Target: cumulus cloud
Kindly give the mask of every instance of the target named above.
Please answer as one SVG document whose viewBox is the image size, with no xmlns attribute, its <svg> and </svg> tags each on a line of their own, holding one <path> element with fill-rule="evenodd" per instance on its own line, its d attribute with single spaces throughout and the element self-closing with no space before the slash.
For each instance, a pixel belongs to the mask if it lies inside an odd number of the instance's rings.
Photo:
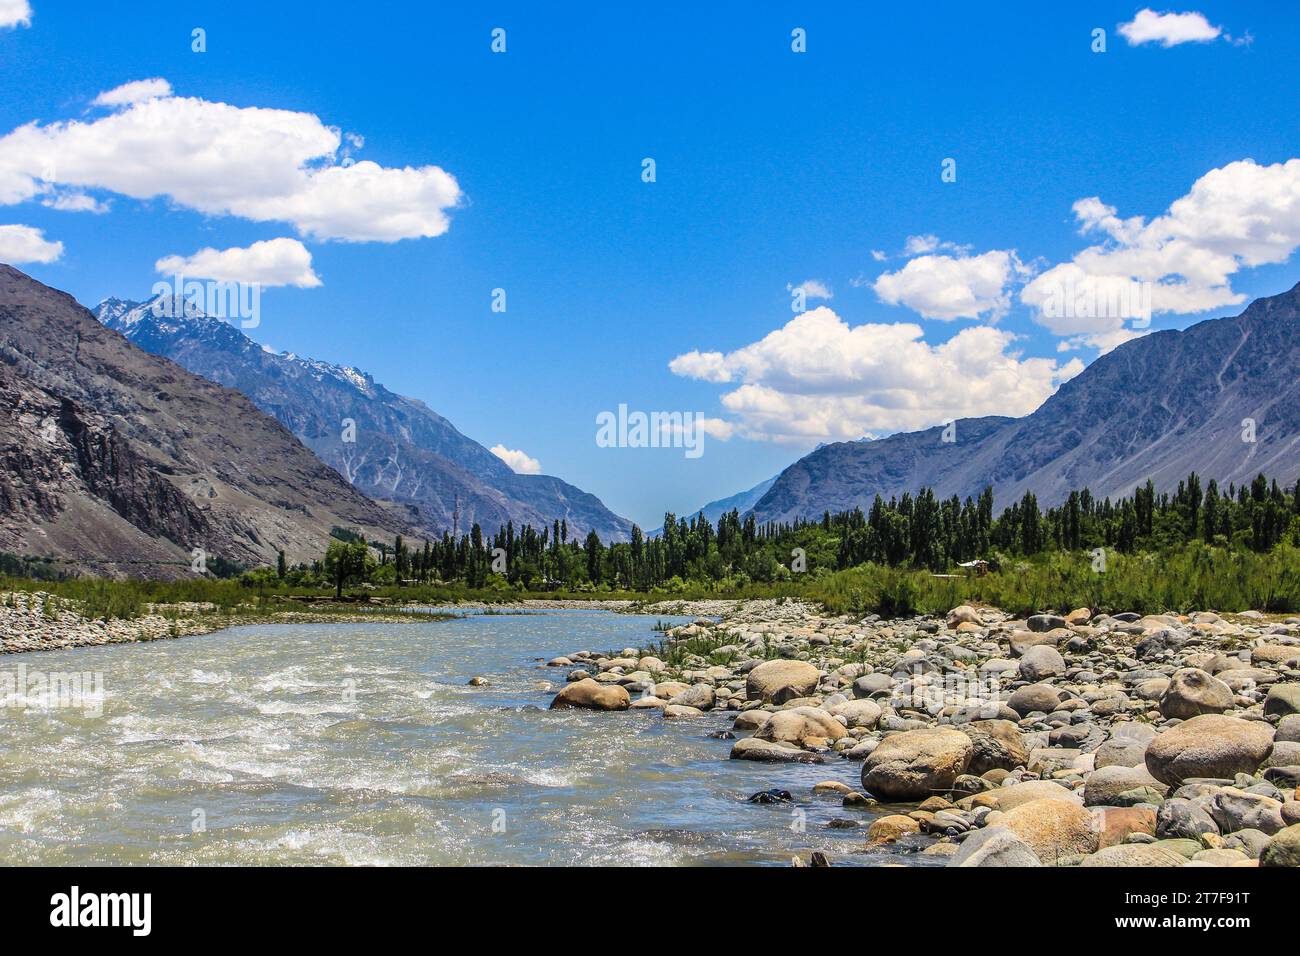
<svg viewBox="0 0 1300 956">
<path fill-rule="evenodd" d="M 1036 319 L 1058 335 L 1114 333 L 1144 310 L 1132 309 L 1131 290 L 1140 290 L 1148 313 L 1191 314 L 1243 302 L 1246 297 L 1231 288 L 1231 277 L 1242 268 L 1285 262 L 1300 244 L 1300 159 L 1264 166 L 1246 158 L 1207 172 L 1164 213 L 1148 221 L 1140 216 L 1121 218 L 1115 208 L 1094 197 L 1078 200 L 1072 207 L 1082 235 L 1100 235 L 1103 240 L 1033 278 L 1020 293 L 1022 302 L 1039 310 Z M 1102 308 L 1060 308 L 1078 298 L 1102 303 Z"/>
<path fill-rule="evenodd" d="M 286 286 L 309 288 L 321 285 L 321 281 L 313 270 L 311 253 L 297 240 L 288 237 L 256 242 L 245 248 L 235 247 L 222 250 L 204 248 L 190 256 L 173 255 L 158 260 L 154 266 L 160 274 L 255 284 L 267 287 Z"/>
<path fill-rule="evenodd" d="M 967 328 L 939 346 L 925 343 L 921 326 L 911 323 L 849 325 L 825 305 L 799 315 L 757 342 L 728 353 L 691 351 L 672 360 L 668 367 L 678 376 L 738 385 L 720 398 L 723 406 L 736 417 L 736 429 L 743 437 L 796 442 L 831 441 L 928 427 L 960 416 L 1028 414 L 1049 397 L 1059 384 L 1081 371 L 1084 365 L 1076 357 L 1062 366 L 1052 359 L 1022 358 L 1012 349 L 1017 336 L 989 325 Z"/>
<path fill-rule="evenodd" d="M 1199 12 L 1177 13 L 1158 13 L 1149 8 L 1144 8 L 1136 14 L 1133 20 L 1119 25 L 1117 29 L 1132 47 L 1148 43 L 1157 43 L 1166 48 L 1189 42 L 1206 42 L 1216 40 L 1222 32 L 1221 28 L 1210 24 L 1205 16 Z"/>
<path fill-rule="evenodd" d="M 113 89 L 100 94 L 92 101 L 92 105 L 112 107 L 121 106 L 172 95 L 172 89 L 169 82 L 161 78 L 152 78 L 143 80 L 129 82 Z"/>
<path fill-rule="evenodd" d="M 0 29 L 13 28 L 20 26 L 30 26 L 32 15 L 32 10 L 28 0 L 0 0 Z"/>
<path fill-rule="evenodd" d="M 35 263 L 47 264 L 59 260 L 63 251 L 63 243 L 46 240 L 41 230 L 25 225 L 0 225 L 0 262 L 12 264 Z"/>
<path fill-rule="evenodd" d="M 986 315 L 995 320 L 1006 312 L 1010 304 L 1008 284 L 1026 270 L 1013 251 L 993 250 L 977 256 L 921 255 L 910 260 L 900 271 L 884 273 L 871 284 L 879 299 L 889 304 L 906 306 L 927 318 L 948 321 L 964 318 L 979 318 Z M 925 239 L 934 237 L 910 237 Z"/>
<path fill-rule="evenodd" d="M 1122 328 L 1105 332 L 1075 336 L 1059 341 L 1057 352 L 1068 352 L 1088 348 L 1098 349 L 1098 356 L 1104 355 L 1121 345 L 1148 334 L 1148 331 Z"/>
<path fill-rule="evenodd" d="M 507 464 L 517 474 L 541 474 L 541 463 L 536 459 L 531 457 L 521 450 L 509 449 L 499 443 L 489 450 Z"/>
<path fill-rule="evenodd" d="M 809 279 L 797 285 L 787 284 L 786 289 L 793 293 L 802 293 L 805 300 L 821 299 L 826 300 L 833 298 L 833 294 L 828 285 L 818 279 Z"/>
<path fill-rule="evenodd" d="M 175 204 L 210 215 L 232 215 L 255 221 L 281 221 L 291 223 L 302 236 L 318 240 L 381 241 L 437 236 L 449 229 L 448 213 L 463 197 L 454 176 L 437 166 L 385 167 L 371 161 L 354 162 L 350 155 L 363 142 L 327 125 L 314 114 L 258 107 L 241 107 L 171 94 L 165 80 L 157 79 L 131 82 L 101 95 L 96 101 L 113 109 L 106 115 L 89 121 L 31 122 L 0 138 L 0 205 L 46 197 L 60 190 L 105 190 L 141 200 L 165 196 Z"/>
</svg>

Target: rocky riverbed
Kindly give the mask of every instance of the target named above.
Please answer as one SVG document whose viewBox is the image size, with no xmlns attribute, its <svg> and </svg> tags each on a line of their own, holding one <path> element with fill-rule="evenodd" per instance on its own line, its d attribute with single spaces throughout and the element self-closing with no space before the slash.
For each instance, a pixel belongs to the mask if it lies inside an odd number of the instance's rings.
<svg viewBox="0 0 1300 956">
<path fill-rule="evenodd" d="M 1089 609 L 1017 619 L 995 608 L 956 607 L 943 618 L 828 617 L 797 601 L 755 601 L 720 609 L 722 621 L 701 620 L 667 631 L 662 648 L 575 652 L 547 662 L 568 678 L 550 706 L 606 711 L 656 710 L 667 721 L 689 721 L 720 711 L 736 715 L 718 759 L 817 764 L 838 760 L 861 762 L 860 789 L 830 780 L 812 783 L 813 795 L 843 803 L 845 827 L 863 826 L 866 847 L 899 842 L 955 866 L 1299 866 L 1300 857 L 1300 618 L 1203 612 L 1187 615 L 1093 614 Z M 788 792 L 755 794 L 755 802 L 789 800 Z"/>
</svg>

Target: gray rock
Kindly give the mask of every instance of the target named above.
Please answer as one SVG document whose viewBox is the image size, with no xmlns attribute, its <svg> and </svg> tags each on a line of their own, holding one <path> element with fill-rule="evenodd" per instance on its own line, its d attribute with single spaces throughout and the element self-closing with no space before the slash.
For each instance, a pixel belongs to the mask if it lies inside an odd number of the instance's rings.
<svg viewBox="0 0 1300 956">
<path fill-rule="evenodd" d="M 957 853 L 949 859 L 948 867 L 1038 867 L 1042 865 L 1038 857 L 1030 847 L 1007 827 L 993 826 L 974 832 L 963 841 Z"/>
</svg>

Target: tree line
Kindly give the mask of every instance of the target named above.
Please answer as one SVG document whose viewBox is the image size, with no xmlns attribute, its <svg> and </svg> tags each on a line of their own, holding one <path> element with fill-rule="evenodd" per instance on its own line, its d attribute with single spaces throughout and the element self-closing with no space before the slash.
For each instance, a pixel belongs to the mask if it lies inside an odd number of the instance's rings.
<svg viewBox="0 0 1300 956">
<path fill-rule="evenodd" d="M 1300 545 L 1300 496 L 1261 474 L 1248 484 L 1222 486 L 1192 473 L 1171 492 L 1157 493 L 1151 480 L 1119 500 L 1098 499 L 1087 489 L 1071 492 L 1062 504 L 1044 510 L 1030 491 L 995 516 L 992 490 L 988 487 L 975 498 L 939 498 L 932 489 L 885 499 L 877 495 L 869 508 L 824 514 L 817 520 L 758 523 L 752 514 L 726 513 L 714 525 L 701 514 L 688 518 L 666 513 L 661 532 L 651 537 L 634 525 L 629 541 L 606 543 L 593 531 L 578 539 L 563 519 L 541 528 L 509 522 L 489 537 L 477 523 L 459 538 L 450 533 L 412 545 L 399 536 L 392 543 L 367 541 L 354 532 L 338 529 L 323 558 L 309 567 L 287 568 L 282 560 L 275 574 L 284 581 L 327 580 L 337 588 L 366 581 L 377 584 L 459 584 L 472 588 L 509 586 L 526 590 L 668 590 L 700 581 L 733 587 L 820 575 L 868 564 L 943 572 L 962 562 L 1105 548 L 1127 553 L 1178 548 L 1193 542 L 1260 552 L 1269 551 L 1285 539 Z"/>
</svg>

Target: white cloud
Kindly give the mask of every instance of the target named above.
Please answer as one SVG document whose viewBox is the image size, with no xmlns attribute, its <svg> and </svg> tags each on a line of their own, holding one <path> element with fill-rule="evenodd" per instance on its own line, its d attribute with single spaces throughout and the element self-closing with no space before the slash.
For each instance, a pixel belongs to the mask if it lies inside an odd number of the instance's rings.
<svg viewBox="0 0 1300 956">
<path fill-rule="evenodd" d="M 499 443 L 489 450 L 508 465 L 517 474 L 541 474 L 541 463 L 536 459 L 531 457 L 521 450 L 515 450 L 509 449 Z"/>
<path fill-rule="evenodd" d="M 737 432 L 749 438 L 802 442 L 855 439 L 863 435 L 924 428 L 958 417 L 986 415 L 1023 415 L 1035 409 L 1064 381 L 1081 371 L 1084 365 L 1076 358 L 1062 366 L 1052 359 L 1022 358 L 1011 350 L 1017 336 L 990 326 L 967 327 L 942 345 L 923 342 L 921 326 L 911 323 L 848 325 L 831 309 L 824 306 L 801 314 L 757 342 L 729 353 L 692 351 L 676 358 L 668 366 L 677 375 L 709 381 L 742 383 L 721 397 L 722 405 L 737 418 Z"/>
<path fill-rule="evenodd" d="M 77 190 L 60 190 L 49 194 L 40 202 L 46 207 L 61 211 L 74 212 L 87 212 L 95 214 L 103 214 L 109 210 L 109 204 Z"/>
<path fill-rule="evenodd" d="M 32 15 L 32 10 L 28 0 L 0 0 L 0 29 L 13 28 L 20 26 L 30 26 Z"/>
<path fill-rule="evenodd" d="M 1207 42 L 1217 39 L 1222 32 L 1221 28 L 1210 24 L 1204 15 L 1198 12 L 1178 13 L 1157 13 L 1149 8 L 1144 8 L 1136 14 L 1133 20 L 1119 25 L 1118 30 L 1132 47 L 1156 41 L 1166 48 L 1189 42 Z"/>
<path fill-rule="evenodd" d="M 169 82 L 161 78 L 153 78 L 130 82 L 100 94 L 92 101 L 92 105 L 113 107 L 127 105 L 172 95 L 172 89 Z"/>
<path fill-rule="evenodd" d="M 977 256 L 922 255 L 910 260 L 900 271 L 882 274 L 872 285 L 879 298 L 889 304 L 906 306 L 927 318 L 948 321 L 963 318 L 978 318 L 986 314 L 995 320 L 1005 313 L 1010 304 L 1007 286 L 1013 277 L 1025 271 L 1014 251 L 994 250 Z"/>
<path fill-rule="evenodd" d="M 448 212 L 463 198 L 455 178 L 439 167 L 383 167 L 371 161 L 353 162 L 350 154 L 362 142 L 326 125 L 314 114 L 256 107 L 240 107 L 189 97 L 161 95 L 166 81 L 150 80 L 125 85 L 102 95 L 99 102 L 121 104 L 109 114 L 90 121 L 73 120 L 42 125 L 33 121 L 0 138 L 0 204 L 11 204 L 51 195 L 61 189 L 102 189 L 142 200 L 165 196 L 177 205 L 212 215 L 232 215 L 256 221 L 291 222 L 301 235 L 319 240 L 383 241 L 442 235 L 449 227 Z"/>
<path fill-rule="evenodd" d="M 25 225 L 0 225 L 0 261 L 11 264 L 34 263 L 50 263 L 59 259 L 63 251 L 63 243 L 56 241 L 48 241 L 41 230 Z"/>
<path fill-rule="evenodd" d="M 791 292 L 801 292 L 806 300 L 820 299 L 827 300 L 833 298 L 833 294 L 828 285 L 818 279 L 808 279 L 798 285 L 787 284 L 786 289 Z"/>
<path fill-rule="evenodd" d="M 1073 290 L 1099 290 L 1098 298 L 1136 282 L 1150 297 L 1151 313 L 1191 314 L 1242 303 L 1246 298 L 1231 288 L 1230 277 L 1242 268 L 1285 262 L 1300 244 L 1300 158 L 1264 167 L 1247 158 L 1209 171 L 1198 179 L 1187 194 L 1173 202 L 1165 213 L 1149 221 L 1140 216 L 1121 219 L 1115 209 L 1094 196 L 1077 201 L 1073 207 L 1082 234 L 1102 234 L 1104 241 L 1043 272 L 1026 285 L 1020 295 L 1022 302 L 1039 310 L 1036 320 L 1059 335 L 1113 333 L 1133 317 L 1131 310 L 1062 314 L 1051 306 Z"/>
<path fill-rule="evenodd" d="M 176 255 L 165 257 L 156 261 L 155 268 L 160 274 L 256 284 L 268 287 L 287 286 L 309 288 L 321 285 L 321 281 L 313 270 L 311 254 L 301 242 L 290 237 L 255 242 L 246 248 L 235 247 L 222 250 L 207 247 L 187 257 Z"/>
<path fill-rule="evenodd" d="M 1061 353 L 1088 348 L 1098 349 L 1098 356 L 1104 355 L 1125 343 L 1150 333 L 1146 330 L 1133 330 L 1126 327 L 1099 333 L 1073 336 L 1058 342 L 1057 351 Z"/>
</svg>

